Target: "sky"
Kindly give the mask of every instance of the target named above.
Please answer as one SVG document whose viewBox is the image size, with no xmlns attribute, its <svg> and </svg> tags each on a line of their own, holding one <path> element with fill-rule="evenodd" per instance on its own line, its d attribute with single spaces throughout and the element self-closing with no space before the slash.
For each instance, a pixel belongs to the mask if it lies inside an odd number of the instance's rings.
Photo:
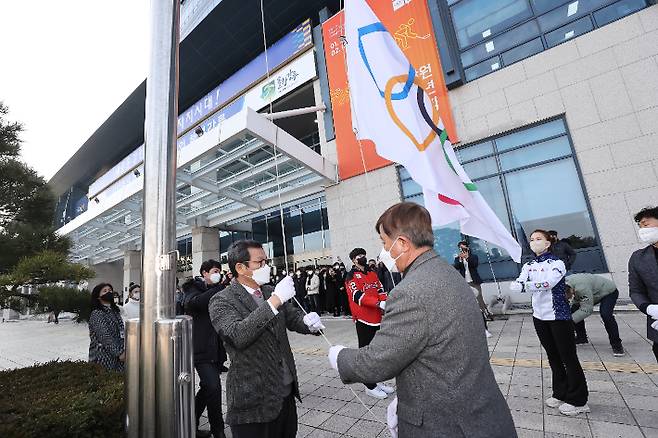
<svg viewBox="0 0 658 438">
<path fill-rule="evenodd" d="M 45 179 L 52 177 L 57 171 L 146 77 L 148 58 L 148 0 L 78 0 L 56 1 L 49 0 L 23 1 L 0 0 L 0 98 L 9 108 L 8 120 L 24 123 L 22 158 Z"/>
</svg>

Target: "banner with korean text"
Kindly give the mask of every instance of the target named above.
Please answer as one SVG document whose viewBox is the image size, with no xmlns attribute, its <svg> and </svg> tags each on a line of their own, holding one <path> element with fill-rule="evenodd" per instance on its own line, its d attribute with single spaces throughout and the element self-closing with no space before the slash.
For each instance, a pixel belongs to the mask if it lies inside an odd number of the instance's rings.
<svg viewBox="0 0 658 438">
<path fill-rule="evenodd" d="M 444 80 L 427 0 L 369 0 L 368 4 L 393 36 L 398 46 L 417 69 L 416 75 L 426 90 L 433 105 L 438 112 L 453 144 L 458 141 L 448 98 L 448 93 Z M 374 142 L 367 140 L 357 141 L 353 124 L 358 124 L 358 120 L 353 122 L 347 75 L 344 44 L 353 43 L 344 39 L 344 12 L 341 11 L 322 24 L 322 29 L 326 62 L 336 136 L 339 174 L 342 180 L 389 165 L 391 162 L 379 156 L 376 152 Z"/>
</svg>

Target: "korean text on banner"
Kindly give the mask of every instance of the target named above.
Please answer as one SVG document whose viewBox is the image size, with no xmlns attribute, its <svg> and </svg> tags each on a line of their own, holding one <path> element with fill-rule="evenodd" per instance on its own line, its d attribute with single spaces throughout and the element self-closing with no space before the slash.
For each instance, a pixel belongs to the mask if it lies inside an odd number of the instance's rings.
<svg viewBox="0 0 658 438">
<path fill-rule="evenodd" d="M 417 0 L 401 2 L 381 1 L 372 0 L 367 2 L 387 29 L 391 30 L 397 45 L 418 69 L 418 76 L 439 113 L 449 135 L 453 142 L 457 142 L 457 137 L 441 66 L 428 7 L 426 0 Z M 336 136 L 339 174 L 342 180 L 391 164 L 377 154 L 374 143 L 368 140 L 358 143 L 352 125 L 351 106 L 343 42 L 340 37 L 344 35 L 344 12 L 341 11 L 323 24 L 322 28 L 327 69 Z"/>
</svg>

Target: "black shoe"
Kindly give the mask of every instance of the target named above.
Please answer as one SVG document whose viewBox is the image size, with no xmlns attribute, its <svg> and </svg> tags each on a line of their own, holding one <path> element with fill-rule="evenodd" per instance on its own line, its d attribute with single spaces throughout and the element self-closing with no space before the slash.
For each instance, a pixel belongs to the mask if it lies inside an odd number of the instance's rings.
<svg viewBox="0 0 658 438">
<path fill-rule="evenodd" d="M 588 338 L 586 337 L 576 337 L 575 340 L 575 344 L 587 344 L 588 342 Z"/>
<path fill-rule="evenodd" d="M 625 355 L 625 351 L 623 347 L 624 346 L 618 345 L 620 346 L 612 346 L 613 356 L 617 357 L 621 357 Z"/>
<path fill-rule="evenodd" d="M 209 430 L 198 429 L 196 432 L 196 437 L 199 438 L 209 438 L 213 435 L 212 434 Z"/>
</svg>

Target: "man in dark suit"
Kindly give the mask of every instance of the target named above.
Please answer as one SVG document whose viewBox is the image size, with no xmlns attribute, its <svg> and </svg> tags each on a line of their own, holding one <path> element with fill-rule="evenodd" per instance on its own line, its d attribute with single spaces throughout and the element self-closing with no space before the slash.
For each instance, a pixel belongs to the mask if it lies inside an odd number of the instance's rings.
<svg viewBox="0 0 658 438">
<path fill-rule="evenodd" d="M 467 283 L 477 291 L 476 297 L 480 308 L 486 319 L 493 320 L 492 316 L 483 298 L 482 287 L 482 280 L 478 272 L 479 260 L 478 256 L 471 253 L 467 241 L 462 241 L 458 243 L 459 253 L 457 257 L 455 257 L 453 265 L 465 279 Z"/>
<path fill-rule="evenodd" d="M 203 262 L 200 268 L 201 277 L 197 277 L 189 280 L 183 284 L 183 306 L 185 313 L 193 318 L 193 334 L 194 364 L 200 380 L 200 388 L 195 397 L 195 408 L 197 427 L 202 413 L 207 407 L 211 433 L 216 438 L 225 438 L 221 401 L 221 386 L 220 373 L 227 356 L 221 340 L 215 331 L 211 323 L 209 313 L 209 303 L 211 298 L 225 287 L 220 284 L 221 272 L 221 263 L 212 259 Z M 210 436 L 209 432 L 197 431 L 197 437 Z"/>
<path fill-rule="evenodd" d="M 567 271 L 570 271 L 577 257 L 577 253 L 570 245 L 566 240 L 561 240 L 558 235 L 558 232 L 554 230 L 550 230 L 548 233 L 551 238 L 551 248 L 550 250 L 553 255 L 557 257 L 564 262 Z"/>
<path fill-rule="evenodd" d="M 294 358 L 289 344 L 286 329 L 305 334 L 317 333 L 324 328 L 316 312 L 307 315 L 287 301 L 295 296 L 295 288 L 292 278 L 288 276 L 281 280 L 275 288 L 266 285 L 270 280 L 270 268 L 267 256 L 261 245 L 254 241 L 242 240 L 233 243 L 228 250 L 228 265 L 235 278 L 227 288 L 212 298 L 210 304 L 210 314 L 213 325 L 224 341 L 231 363 L 226 382 L 227 404 L 227 420 L 234 438 L 295 438 L 297 431 L 297 418 L 295 397 L 300 398 Z"/>
<path fill-rule="evenodd" d="M 389 295 L 380 329 L 369 345 L 358 349 L 335 346 L 330 348 L 329 361 L 345 383 L 385 381 L 396 377 L 398 396 L 389 408 L 389 428 L 398 429 L 400 437 L 501 438 L 513 438 L 517 436 L 510 411 L 495 379 L 489 360 L 489 354 L 482 320 L 474 295 L 456 271 L 432 250 L 434 239 L 429 211 L 414 203 L 400 203 L 391 207 L 379 218 L 376 227 L 384 246 L 379 258 L 386 264 L 389 270 L 403 272 L 403 279 Z"/>
<path fill-rule="evenodd" d="M 644 209 L 637 213 L 634 218 L 640 228 L 638 232 L 640 240 L 649 246 L 636 251 L 631 255 L 628 266 L 629 278 L 629 293 L 631 299 L 638 309 L 647 315 L 647 338 L 653 342 L 653 351 L 658 363 L 658 207 Z"/>
</svg>

